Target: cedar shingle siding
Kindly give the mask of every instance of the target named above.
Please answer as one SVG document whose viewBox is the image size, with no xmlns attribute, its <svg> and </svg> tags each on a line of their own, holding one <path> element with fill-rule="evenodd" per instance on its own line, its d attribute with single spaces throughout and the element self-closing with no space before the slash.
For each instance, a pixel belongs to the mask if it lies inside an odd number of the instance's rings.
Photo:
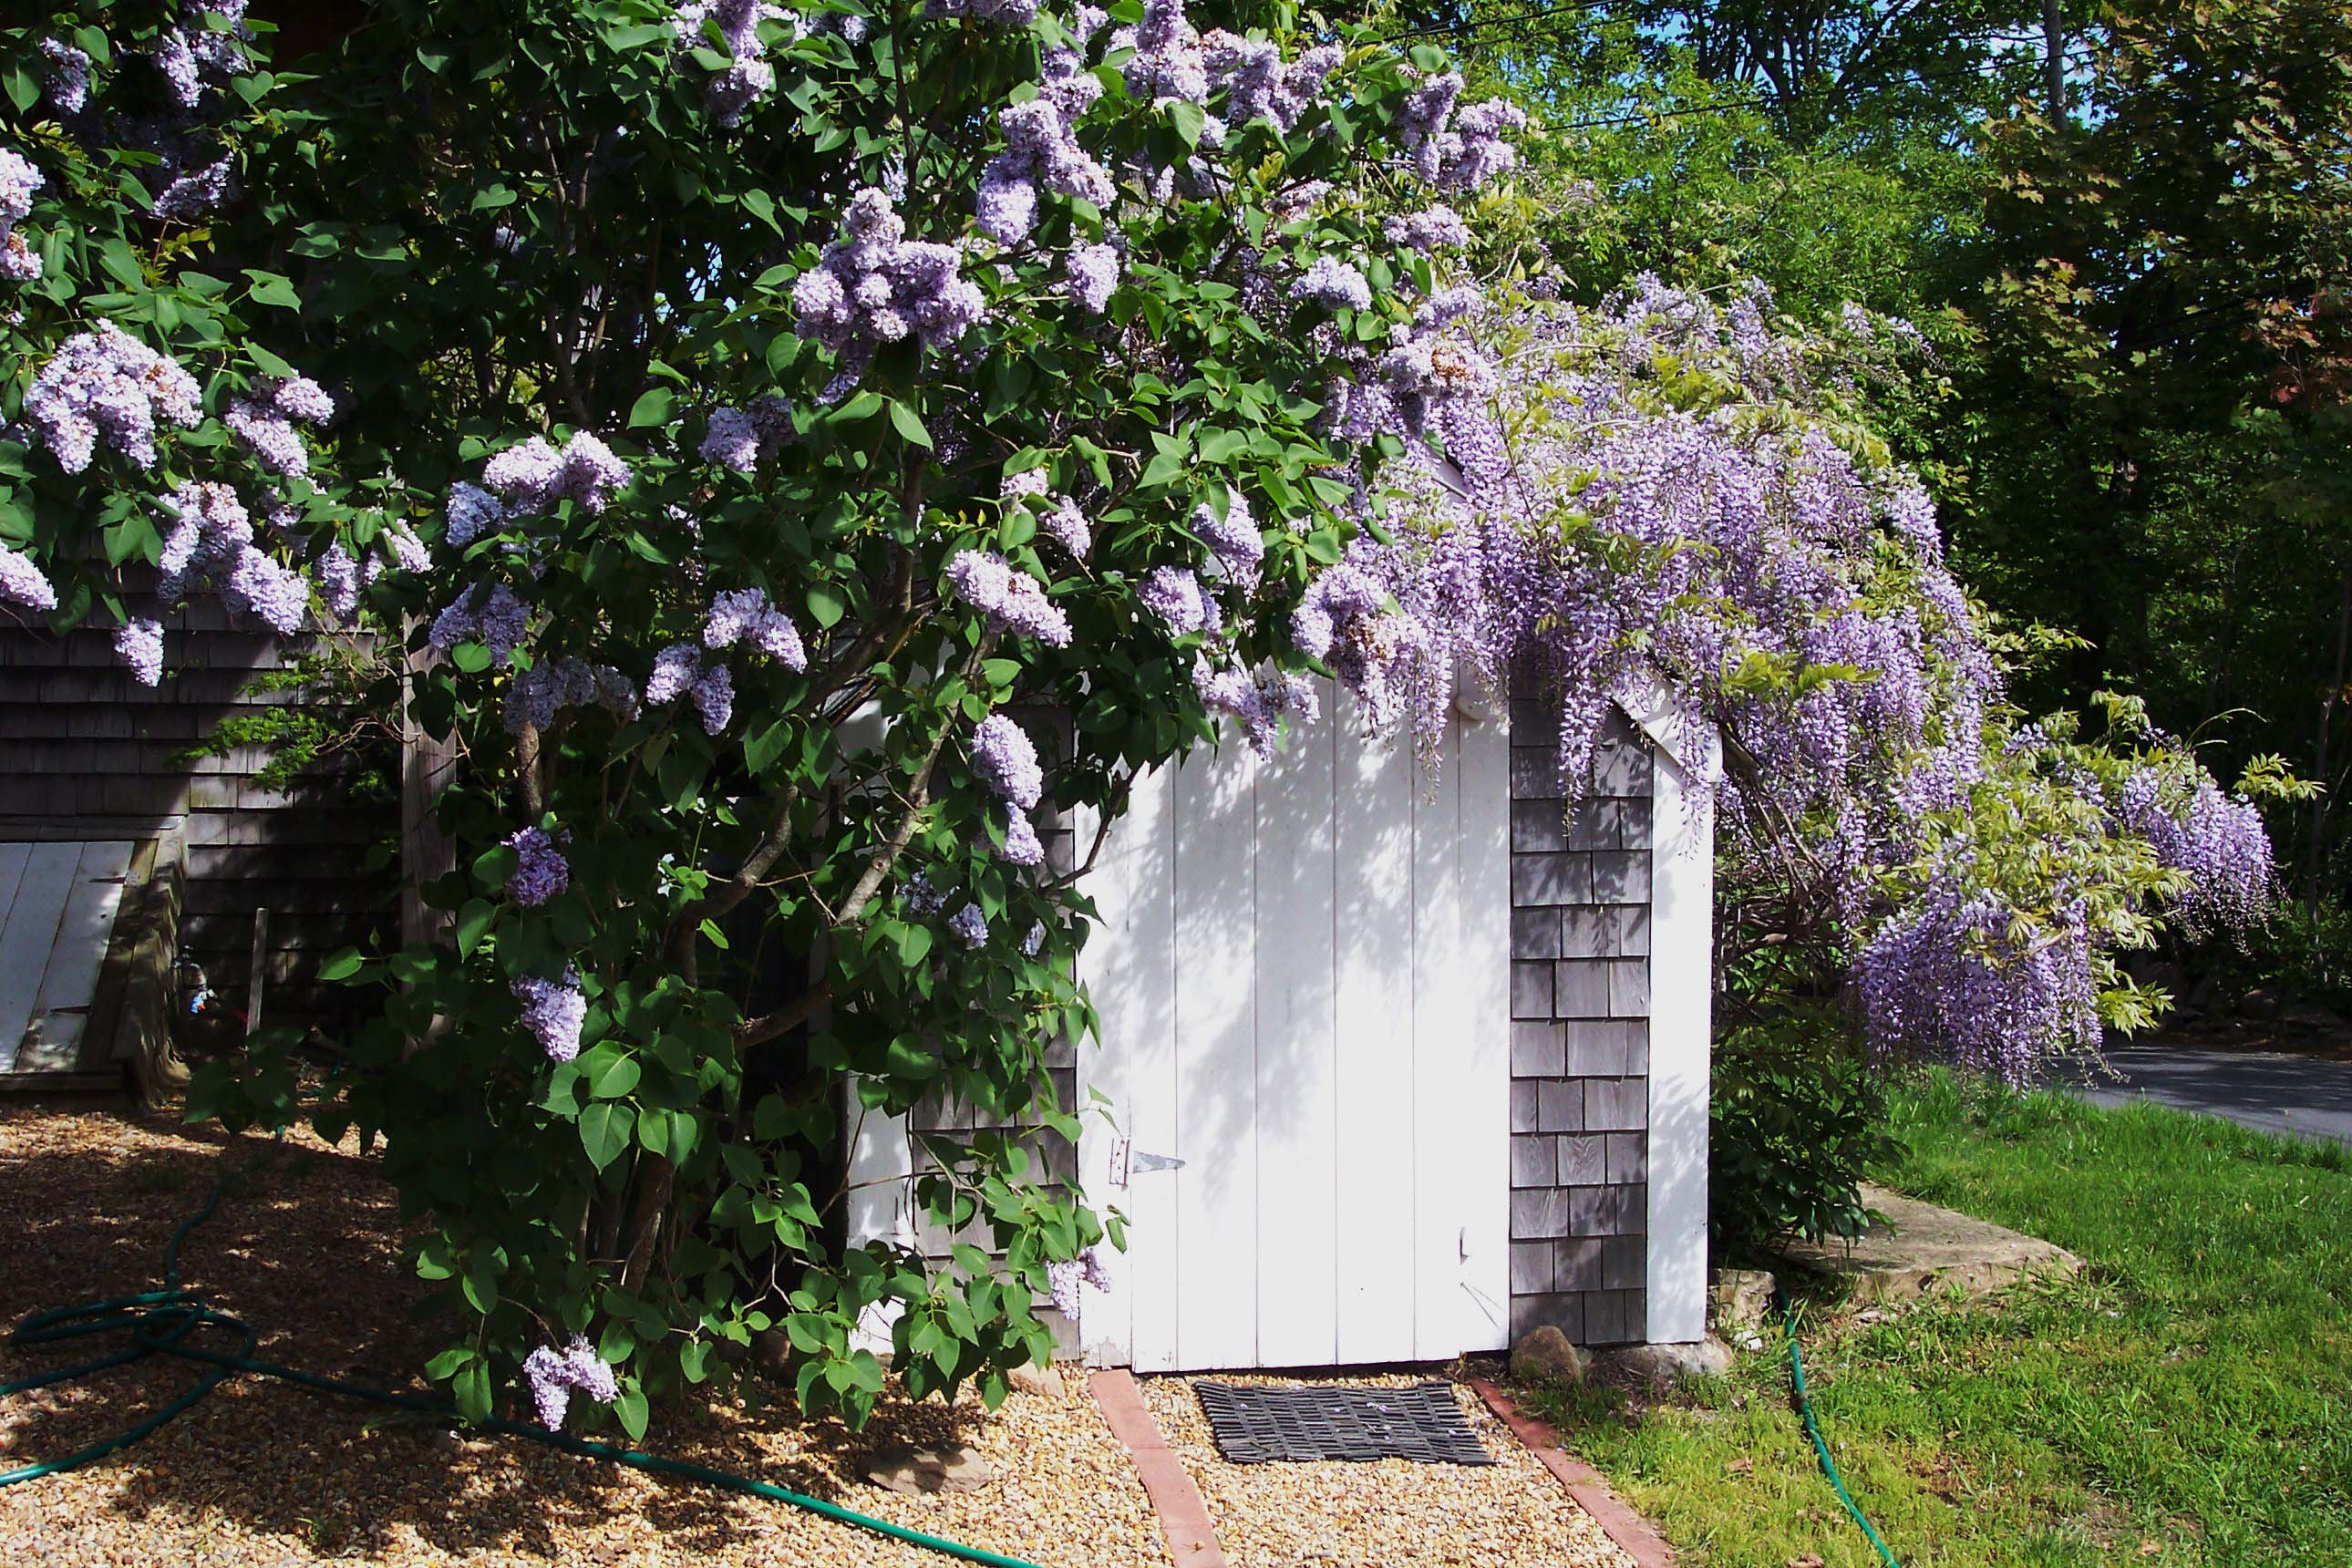
<svg viewBox="0 0 2352 1568">
<path fill-rule="evenodd" d="M 0 622 L 0 837 L 157 837 L 184 847 L 185 902 L 179 924 L 182 952 L 203 965 L 213 985 L 239 1006 L 246 993 L 256 909 L 268 908 L 269 1021 L 285 1021 L 314 1011 L 306 988 L 320 962 L 341 945 L 362 942 L 390 910 L 392 872 L 364 873 L 366 846 L 396 831 L 393 806 L 355 798 L 340 778 L 301 783 L 289 794 L 264 790 L 252 782 L 269 759 L 256 747 L 182 763 L 173 757 L 236 715 L 293 700 L 288 692 L 247 693 L 254 676 L 293 658 L 273 637 L 206 600 L 160 613 L 150 600 L 129 607 L 159 616 L 166 627 L 164 682 L 153 689 L 136 685 L 113 654 L 110 631 L 85 628 L 58 639 L 41 626 Z"/>
<path fill-rule="evenodd" d="M 1581 1344 L 1640 1342 L 1645 1338 L 1652 753 L 1631 722 L 1612 707 L 1604 727 L 1591 797 L 1568 810 L 1557 768 L 1557 713 L 1522 683 L 1511 705 L 1511 1336 L 1549 1324 Z"/>
</svg>

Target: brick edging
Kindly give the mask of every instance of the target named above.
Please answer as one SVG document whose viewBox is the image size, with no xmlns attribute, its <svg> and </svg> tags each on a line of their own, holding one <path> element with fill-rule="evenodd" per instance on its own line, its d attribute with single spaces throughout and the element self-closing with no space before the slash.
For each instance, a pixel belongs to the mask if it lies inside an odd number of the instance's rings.
<svg viewBox="0 0 2352 1568">
<path fill-rule="evenodd" d="M 1671 1547 L 1645 1519 L 1625 1503 L 1596 1471 L 1561 1449 L 1558 1433 L 1548 1425 L 1526 1415 L 1496 1384 L 1479 1378 L 1469 1382 L 1490 1409 L 1557 1479 L 1611 1540 L 1641 1568 L 1676 1568 L 1677 1560 Z"/>
<path fill-rule="evenodd" d="M 1123 1368 L 1089 1372 L 1088 1387 L 1108 1427 L 1125 1447 L 1148 1495 L 1177 1568 L 1231 1568 L 1218 1542 L 1202 1497 L 1191 1475 L 1168 1447 L 1130 1373 Z"/>
</svg>

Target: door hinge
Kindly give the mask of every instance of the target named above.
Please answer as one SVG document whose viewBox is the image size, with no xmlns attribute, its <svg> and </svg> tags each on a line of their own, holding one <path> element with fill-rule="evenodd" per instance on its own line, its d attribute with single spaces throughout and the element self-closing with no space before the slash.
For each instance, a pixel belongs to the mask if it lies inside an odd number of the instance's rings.
<svg viewBox="0 0 2352 1568">
<path fill-rule="evenodd" d="M 1185 1163 L 1182 1158 L 1134 1152 L 1131 1139 L 1120 1138 L 1114 1142 L 1110 1151 L 1108 1176 L 1113 1185 L 1127 1187 L 1133 1174 L 1181 1168 Z"/>
</svg>

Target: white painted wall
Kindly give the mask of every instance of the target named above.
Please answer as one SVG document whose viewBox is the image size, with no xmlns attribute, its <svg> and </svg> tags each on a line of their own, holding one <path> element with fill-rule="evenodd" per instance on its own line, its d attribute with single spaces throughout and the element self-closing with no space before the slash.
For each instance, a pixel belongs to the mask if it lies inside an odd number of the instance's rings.
<svg viewBox="0 0 2352 1568">
<path fill-rule="evenodd" d="M 1125 1187 L 1089 1185 L 1093 1201 L 1122 1209 L 1132 1224 L 1116 1292 L 1087 1301 L 1084 1341 L 1097 1362 L 1159 1370 L 1433 1360 L 1506 1342 L 1507 1277 L 1507 750 L 1500 723 L 1454 727 L 1436 779 L 1423 776 L 1409 752 L 1360 742 L 1340 715 L 1295 735 L 1284 756 L 1262 764 L 1235 745 L 1144 779 L 1087 889 L 1103 912 L 1080 964 L 1103 1020 L 1102 1049 L 1081 1053 L 1081 1079 L 1112 1098 L 1118 1128 L 1091 1121 L 1081 1169 L 1116 1179 L 1109 1146 L 1125 1134 L 1134 1153 L 1181 1159 L 1178 1169 L 1133 1170 Z"/>
</svg>

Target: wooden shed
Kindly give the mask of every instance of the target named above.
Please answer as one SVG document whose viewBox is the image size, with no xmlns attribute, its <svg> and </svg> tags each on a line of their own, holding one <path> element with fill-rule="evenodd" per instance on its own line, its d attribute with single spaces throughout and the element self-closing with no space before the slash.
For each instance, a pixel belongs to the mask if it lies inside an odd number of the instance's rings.
<svg viewBox="0 0 2352 1568">
<path fill-rule="evenodd" d="M 1433 774 L 1406 748 L 1364 742 L 1341 721 L 1305 730 L 1270 763 L 1231 746 L 1144 777 L 1083 886 L 1102 913 L 1080 962 L 1101 1021 L 1101 1044 L 1056 1058 L 1066 1102 L 1086 1109 L 1098 1091 L 1111 1114 L 1089 1114 L 1073 1164 L 1089 1200 L 1129 1215 L 1128 1247 L 1066 1338 L 1097 1364 L 1163 1371 L 1423 1362 L 1501 1348 L 1542 1323 L 1583 1344 L 1695 1342 L 1705 1334 L 1707 1090 L 1711 956 L 1713 736 L 1677 725 L 1658 691 L 1626 691 L 1612 707 L 1591 796 L 1568 808 L 1546 705 L 1520 699 L 1507 715 L 1463 705 L 1444 737 Z M 946 1251 L 913 1213 L 909 1184 L 924 1131 L 971 1123 L 925 1107 L 913 1127 L 869 1115 L 854 1128 L 852 1231 Z"/>
</svg>

